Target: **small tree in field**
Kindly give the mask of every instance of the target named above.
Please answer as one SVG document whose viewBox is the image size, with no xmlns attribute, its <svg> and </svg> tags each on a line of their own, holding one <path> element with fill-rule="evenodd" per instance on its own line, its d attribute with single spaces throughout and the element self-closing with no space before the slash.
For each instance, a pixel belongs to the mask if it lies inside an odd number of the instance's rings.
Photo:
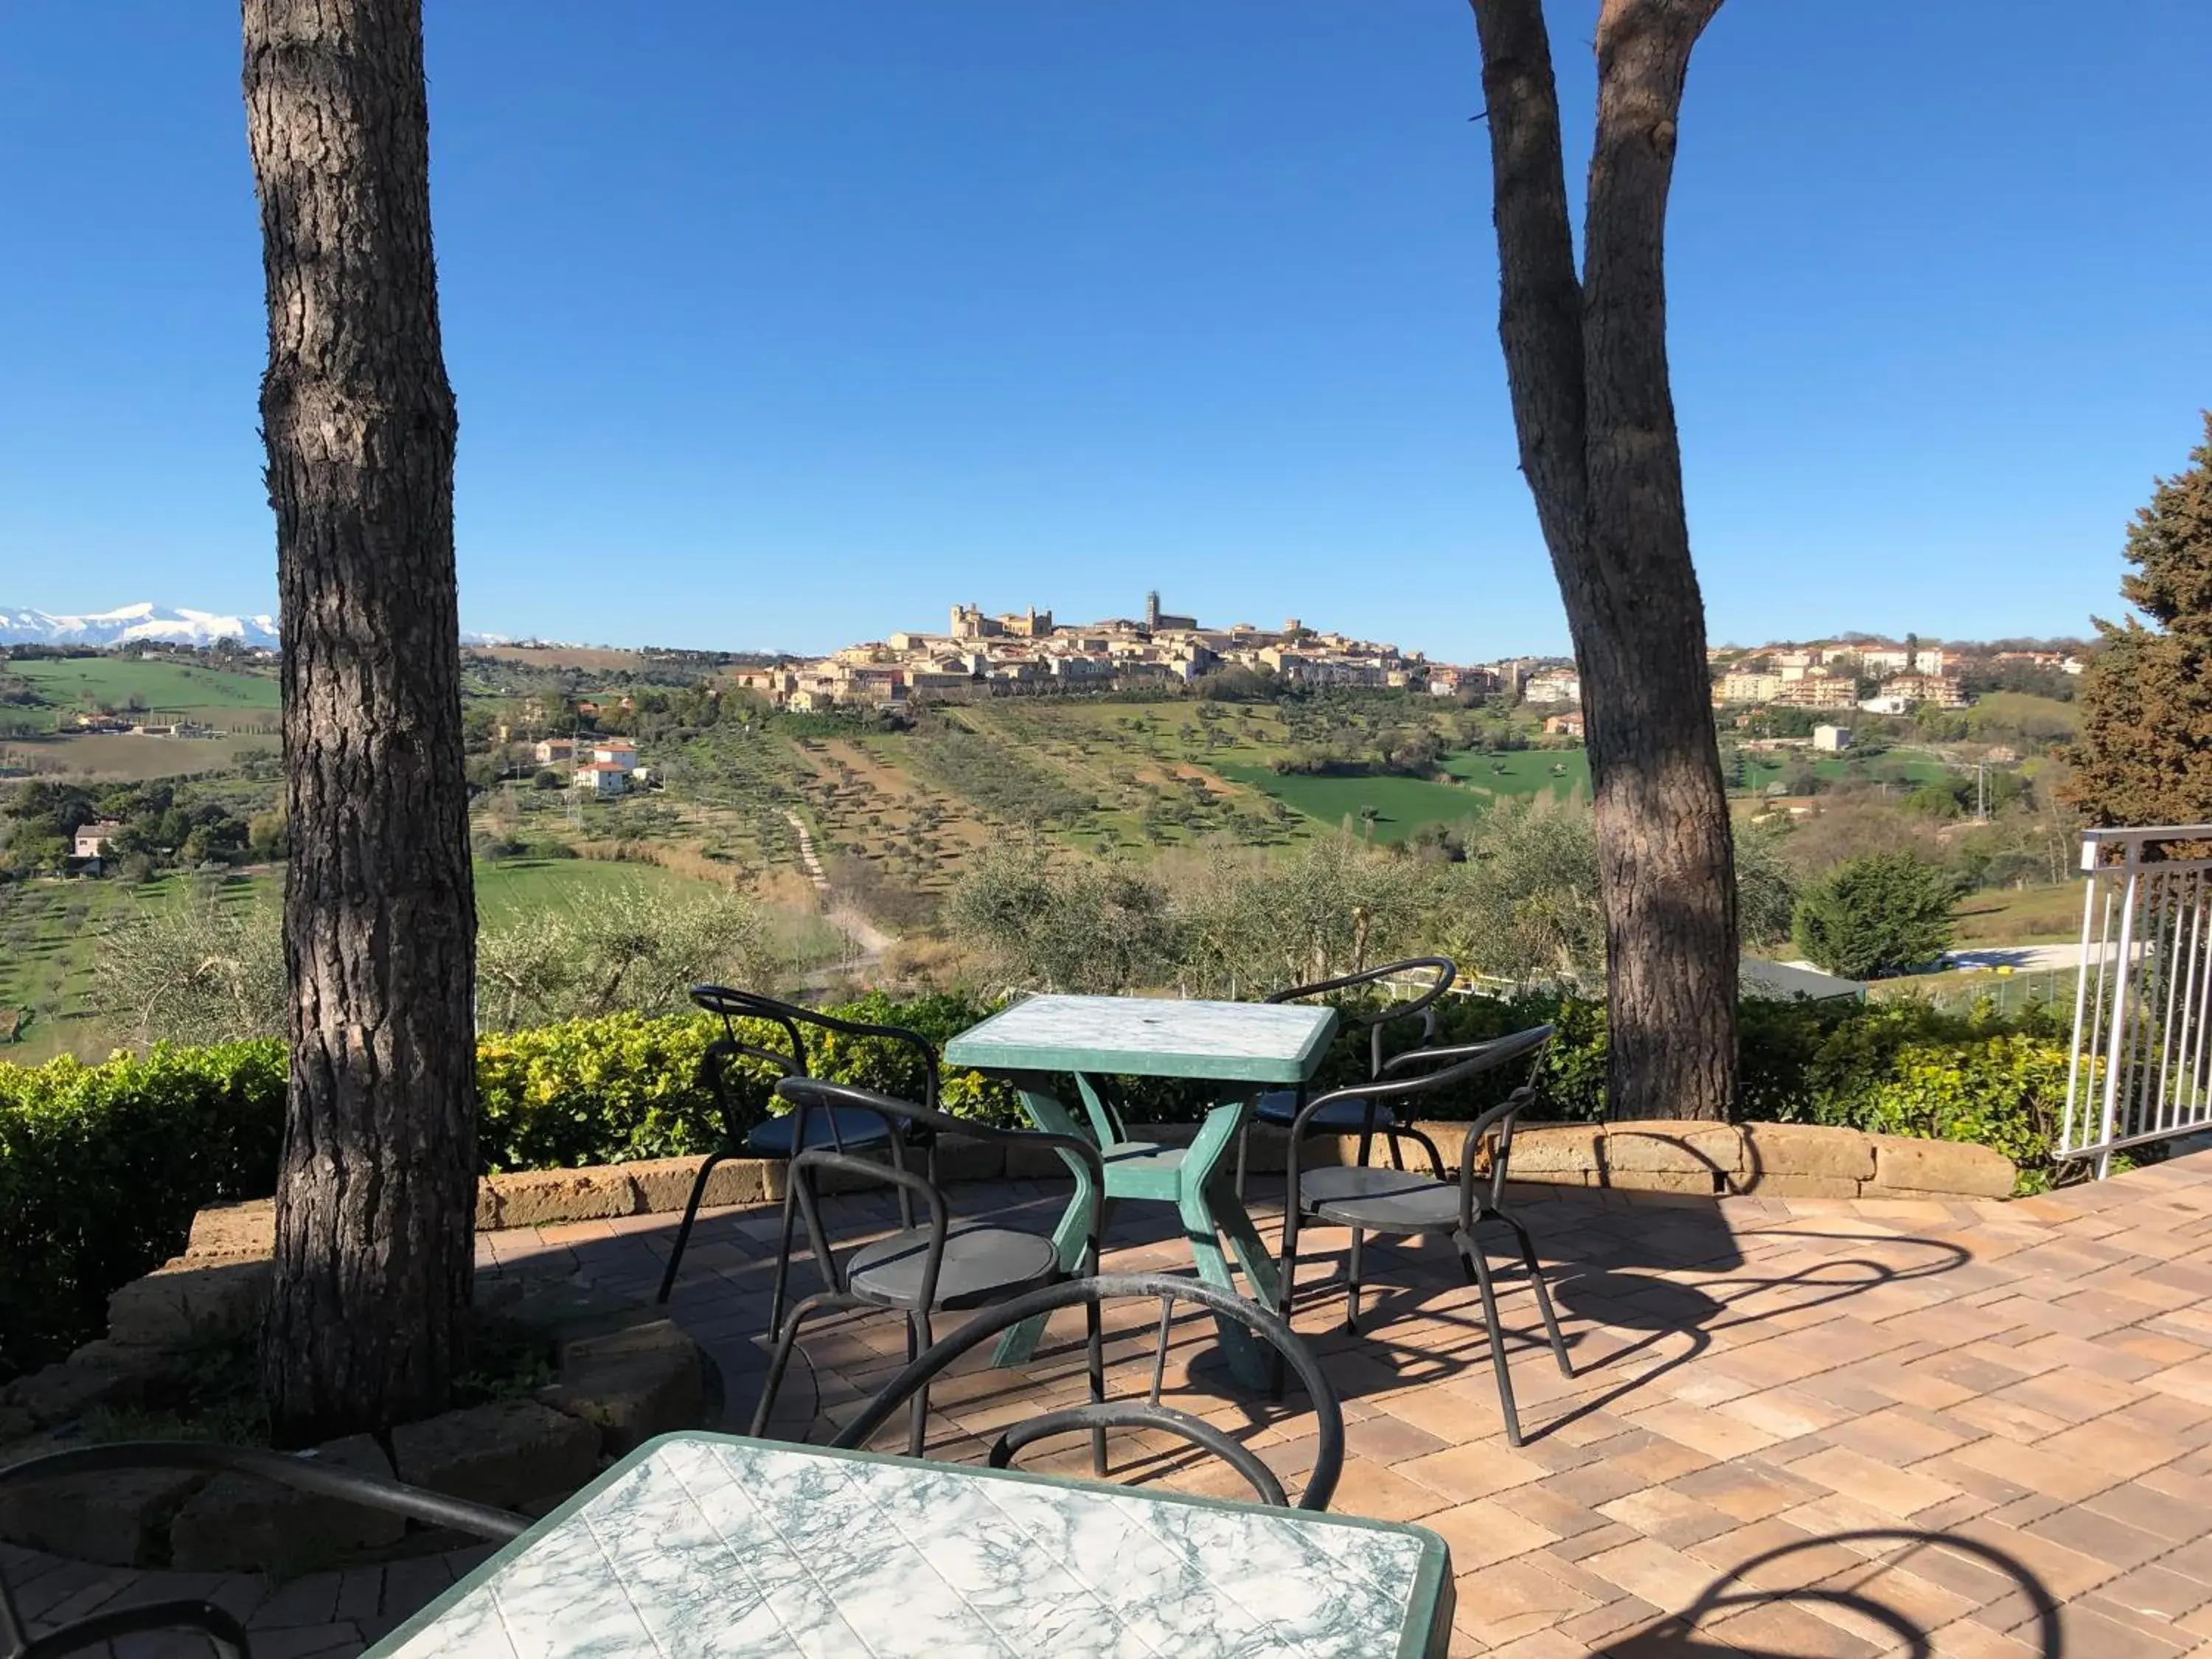
<svg viewBox="0 0 2212 1659">
<path fill-rule="evenodd" d="M 1908 854 L 1882 853 L 1850 859 L 1807 889 L 1796 908 L 1794 935 L 1799 949 L 1821 969 L 1854 979 L 1868 979 L 1924 963 L 1941 955 L 1952 942 L 1956 890 L 1949 878 Z"/>
<path fill-rule="evenodd" d="M 2121 583 L 2124 598 L 2154 624 L 2098 623 L 2103 643 L 2081 679 L 2080 741 L 2066 754 L 2073 770 L 2063 794 L 2098 825 L 2193 824 L 2212 819 L 2212 413 L 2207 413 L 2205 439 L 2191 453 L 2190 468 L 2159 483 L 2129 530 L 2124 557 L 2137 568 Z"/>
</svg>

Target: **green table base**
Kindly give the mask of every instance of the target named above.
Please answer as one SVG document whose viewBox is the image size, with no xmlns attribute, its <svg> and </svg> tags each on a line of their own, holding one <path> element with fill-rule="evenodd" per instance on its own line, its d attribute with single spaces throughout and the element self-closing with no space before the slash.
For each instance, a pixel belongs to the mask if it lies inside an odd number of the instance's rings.
<svg viewBox="0 0 2212 1659">
<path fill-rule="evenodd" d="M 1075 1075 L 1091 1123 L 1086 1127 L 1036 1080 L 1024 1078 L 1018 1085 L 1027 1111 L 1037 1127 L 1050 1133 L 1091 1136 L 1100 1146 L 1108 1206 L 1123 1199 L 1175 1204 L 1201 1279 L 1233 1293 L 1238 1291 L 1221 1243 L 1224 1238 L 1250 1288 L 1242 1292 L 1271 1310 L 1279 1306 L 1279 1283 L 1275 1262 L 1259 1236 L 1222 1162 L 1244 1124 L 1252 1103 L 1247 1097 L 1212 1107 L 1188 1149 L 1128 1139 L 1119 1119 L 1089 1077 Z M 1244 1328 L 1217 1316 L 1222 1346 L 1232 1375 L 1243 1385 L 1261 1389 L 1269 1386 L 1269 1366 Z M 1053 1235 L 1063 1271 L 1079 1271 L 1091 1194 L 1089 1172 L 1078 1169 L 1076 1191 Z M 1008 1330 L 994 1351 L 994 1364 L 1010 1367 L 1028 1363 L 1042 1340 L 1045 1322 L 1041 1316 Z"/>
</svg>

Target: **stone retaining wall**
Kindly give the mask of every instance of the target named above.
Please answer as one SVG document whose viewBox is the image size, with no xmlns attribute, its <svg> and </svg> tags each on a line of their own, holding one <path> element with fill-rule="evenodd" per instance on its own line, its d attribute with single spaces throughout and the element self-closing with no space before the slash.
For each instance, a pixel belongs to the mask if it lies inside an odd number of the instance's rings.
<svg viewBox="0 0 2212 1659">
<path fill-rule="evenodd" d="M 1814 1126 L 1656 1121 L 1614 1124 L 1529 1126 L 1516 1133 L 1510 1170 L 1515 1182 L 1667 1193 L 1824 1198 L 2007 1198 L 2014 1192 L 2018 1171 L 2008 1158 L 1988 1147 Z M 690 1157 L 562 1170 L 495 1174 L 479 1182 L 476 1226 L 489 1231 L 681 1211 L 702 1159 Z M 269 1256 L 273 1246 L 273 1206 L 264 1200 L 204 1211 L 196 1219 L 185 1254 L 164 1269 Z M 1065 1167 L 1053 1152 L 955 1137 L 939 1148 L 939 1172 L 945 1180 L 1065 1178 Z M 785 1165 L 775 1160 L 732 1159 L 715 1167 L 704 1200 L 715 1207 L 781 1201 Z M 1284 1167 L 1284 1139 L 1278 1131 L 1255 1130 L 1249 1151 L 1252 1194 L 1261 1199 Z M 1331 1164 L 1352 1154 L 1355 1141 L 1319 1136 L 1308 1143 L 1308 1161 Z M 1464 1127 L 1455 1123 L 1417 1124 L 1452 1161 L 1458 1154 Z M 1139 1126 L 1133 1133 L 1171 1144 L 1189 1139 L 1193 1126 Z M 151 1293 L 144 1279 L 118 1296 Z"/>
</svg>

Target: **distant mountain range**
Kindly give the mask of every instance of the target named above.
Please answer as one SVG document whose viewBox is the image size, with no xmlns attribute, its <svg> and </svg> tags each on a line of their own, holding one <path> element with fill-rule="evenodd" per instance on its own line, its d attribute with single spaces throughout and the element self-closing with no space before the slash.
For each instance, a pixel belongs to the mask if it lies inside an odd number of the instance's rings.
<svg viewBox="0 0 2212 1659">
<path fill-rule="evenodd" d="M 275 617 L 224 615 L 183 607 L 170 608 L 143 601 L 111 611 L 82 615 L 58 615 L 35 610 L 0 605 L 0 644 L 25 644 L 110 646 L 141 641 L 210 646 L 228 636 L 250 647 L 276 647 L 279 643 L 278 624 Z"/>
<path fill-rule="evenodd" d="M 277 648 L 280 643 L 279 623 L 273 615 L 224 615 L 185 607 L 172 608 L 143 601 L 111 611 L 80 615 L 64 615 L 0 605 L 0 645 L 33 644 L 106 647 L 143 641 L 207 647 L 227 636 L 252 647 Z M 460 641 L 469 645 L 502 645 L 513 642 L 504 635 L 464 632 Z"/>
</svg>

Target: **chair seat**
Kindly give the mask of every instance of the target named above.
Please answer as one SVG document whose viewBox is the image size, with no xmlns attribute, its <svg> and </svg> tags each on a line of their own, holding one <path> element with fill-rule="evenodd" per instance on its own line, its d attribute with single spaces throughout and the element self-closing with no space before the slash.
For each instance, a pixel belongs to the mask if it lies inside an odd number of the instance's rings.
<svg viewBox="0 0 2212 1659">
<path fill-rule="evenodd" d="M 982 1224 L 957 1224 L 948 1231 L 933 1307 L 948 1310 L 974 1309 L 1055 1282 L 1063 1275 L 1050 1237 Z M 926 1228 L 901 1232 L 855 1252 L 846 1280 L 853 1295 L 879 1305 L 910 1310 L 919 1306 L 930 1239 Z"/>
<path fill-rule="evenodd" d="M 887 1145 L 892 1134 L 885 1117 L 860 1108 L 837 1108 L 831 1110 L 811 1109 L 807 1112 L 806 1150 L 842 1146 L 848 1151 L 870 1149 Z M 747 1151 L 761 1157 L 787 1159 L 795 1155 L 793 1144 L 799 1114 L 794 1111 L 771 1117 L 755 1126 L 746 1136 Z"/>
<path fill-rule="evenodd" d="M 1372 1106 L 1372 1127 L 1378 1131 L 1395 1124 L 1395 1114 L 1389 1103 L 1346 1099 L 1324 1105 L 1307 1121 L 1306 1133 L 1359 1133 L 1369 1126 L 1368 1112 Z M 1276 1091 L 1261 1096 L 1255 1105 L 1255 1121 L 1285 1128 L 1291 1127 L 1300 1109 L 1300 1096 L 1294 1091 Z"/>
<path fill-rule="evenodd" d="M 1459 1224 L 1461 1194 L 1457 1186 L 1417 1172 L 1346 1165 L 1316 1170 L 1300 1176 L 1301 1209 L 1310 1217 L 1328 1224 L 1385 1232 L 1419 1232 L 1448 1230 Z"/>
</svg>

